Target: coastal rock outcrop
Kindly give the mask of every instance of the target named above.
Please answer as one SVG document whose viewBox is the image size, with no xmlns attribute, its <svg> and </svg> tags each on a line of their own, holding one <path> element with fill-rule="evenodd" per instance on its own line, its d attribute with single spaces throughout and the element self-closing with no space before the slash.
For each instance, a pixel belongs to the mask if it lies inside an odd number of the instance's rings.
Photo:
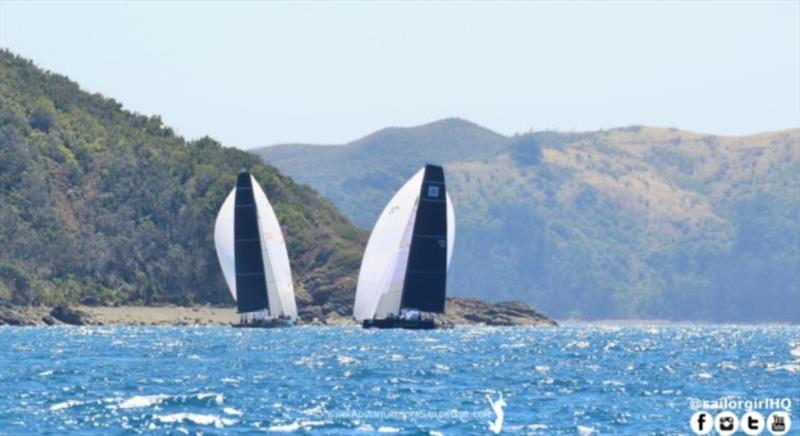
<svg viewBox="0 0 800 436">
<path fill-rule="evenodd" d="M 91 318 L 89 314 L 83 311 L 68 306 L 60 305 L 53 308 L 50 312 L 51 317 L 63 323 L 71 325 L 84 325 L 91 324 Z"/>
<path fill-rule="evenodd" d="M 525 303 L 517 301 L 494 303 L 472 298 L 447 298 L 446 305 L 446 313 L 436 316 L 436 320 L 439 324 L 452 326 L 457 325 L 523 326 L 557 326 L 556 322 L 548 318 Z M 352 311 L 352 301 L 347 304 L 333 305 L 329 304 L 320 312 L 324 312 L 325 316 L 316 316 L 310 319 L 317 320 L 327 325 L 338 325 L 357 324 L 351 315 Z M 301 310 L 301 317 L 304 322 L 308 322 L 303 315 Z M 312 313 L 320 313 L 316 311 Z"/>
<path fill-rule="evenodd" d="M 481 324 L 495 326 L 549 326 L 556 327 L 557 323 L 534 309 L 525 303 L 517 301 L 494 303 L 472 298 L 448 298 L 446 304 L 446 313 L 437 317 L 437 321 L 443 324 L 459 325 L 464 324 Z"/>
<path fill-rule="evenodd" d="M 25 311 L 15 310 L 14 308 L 10 308 L 2 307 L 0 310 L 0 325 L 22 326 L 29 325 L 33 325 L 37 324 L 36 321 L 31 319 Z"/>
</svg>

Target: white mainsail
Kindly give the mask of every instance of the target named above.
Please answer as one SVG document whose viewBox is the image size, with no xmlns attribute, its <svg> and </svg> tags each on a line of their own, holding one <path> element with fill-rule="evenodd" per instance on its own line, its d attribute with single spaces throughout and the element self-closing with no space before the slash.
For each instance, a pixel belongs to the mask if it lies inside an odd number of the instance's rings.
<svg viewBox="0 0 800 436">
<path fill-rule="evenodd" d="M 297 314 L 290 264 L 282 232 L 274 211 L 263 190 L 251 174 L 251 180 L 255 202 L 265 275 L 267 283 L 267 296 L 272 317 L 282 316 L 296 318 Z M 236 187 L 226 198 L 218 214 L 215 226 L 215 244 L 218 257 L 225 279 L 233 298 L 237 300 L 235 258 L 234 231 Z"/>
<path fill-rule="evenodd" d="M 412 234 L 420 192 L 425 170 L 423 167 L 396 193 L 386 206 L 373 228 L 365 250 L 360 269 L 354 308 L 354 317 L 359 320 L 383 318 L 390 314 L 399 314 Z M 447 264 L 449 268 L 455 234 L 453 205 L 448 194 L 447 199 Z"/>
</svg>

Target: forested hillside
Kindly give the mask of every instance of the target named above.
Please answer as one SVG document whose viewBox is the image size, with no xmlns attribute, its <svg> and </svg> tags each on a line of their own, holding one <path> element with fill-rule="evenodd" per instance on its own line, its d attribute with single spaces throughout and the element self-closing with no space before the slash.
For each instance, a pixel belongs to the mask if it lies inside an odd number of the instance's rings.
<svg viewBox="0 0 800 436">
<path fill-rule="evenodd" d="M 800 321 L 800 129 L 737 137 L 716 136 L 661 128 L 635 127 L 580 133 L 536 132 L 507 138 L 464 120 L 450 119 L 414 128 L 390 128 L 342 146 L 281 145 L 252 150 L 299 181 L 311 184 L 362 227 L 369 229 L 393 192 L 425 162 L 443 163 L 457 215 L 456 243 L 448 287 L 452 294 L 477 296 L 494 300 L 522 299 L 558 318 L 653 318 L 724 321 Z"/>
<path fill-rule="evenodd" d="M 232 303 L 214 253 L 213 224 L 218 209 L 243 168 L 251 171 L 270 197 L 285 233 L 302 310 L 321 311 L 348 305 L 325 304 L 352 298 L 364 235 L 339 214 L 332 204 L 307 187 L 296 184 L 249 153 L 226 147 L 209 138 L 188 142 L 163 125 L 160 119 L 128 112 L 116 101 L 87 93 L 66 77 L 41 71 L 30 62 L 5 51 L 0 51 L 0 254 L 0 302 L 23 304 L 82 302 L 87 304 Z"/>
</svg>

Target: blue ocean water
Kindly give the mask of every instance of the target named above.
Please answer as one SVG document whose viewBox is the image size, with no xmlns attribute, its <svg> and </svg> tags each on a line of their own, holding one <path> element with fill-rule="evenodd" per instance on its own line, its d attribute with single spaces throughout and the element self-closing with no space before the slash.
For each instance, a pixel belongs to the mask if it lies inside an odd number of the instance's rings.
<svg viewBox="0 0 800 436">
<path fill-rule="evenodd" d="M 800 326 L 612 326 L 578 325 L 554 329 L 466 327 L 435 331 L 373 331 L 344 327 L 304 327 L 268 330 L 219 327 L 57 327 L 26 328 L 0 327 L 0 434 L 116 434 L 139 433 L 174 434 L 218 434 L 272 432 L 340 434 L 398 433 L 403 434 L 486 434 L 497 417 L 487 399 L 505 401 L 503 433 L 534 434 L 686 434 L 696 401 L 706 401 L 705 408 L 716 406 L 715 400 L 749 402 L 766 416 L 772 409 L 788 406 L 796 425 L 800 425 Z"/>
</svg>

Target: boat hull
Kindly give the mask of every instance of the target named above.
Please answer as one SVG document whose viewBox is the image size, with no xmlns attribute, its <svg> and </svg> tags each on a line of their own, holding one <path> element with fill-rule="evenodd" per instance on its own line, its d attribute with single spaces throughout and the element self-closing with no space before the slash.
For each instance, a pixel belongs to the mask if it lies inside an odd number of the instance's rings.
<svg viewBox="0 0 800 436">
<path fill-rule="evenodd" d="M 398 328 L 416 330 L 426 330 L 435 329 L 439 326 L 432 320 L 415 320 L 393 319 L 367 319 L 362 322 L 362 327 L 366 329 L 374 328 L 383 329 L 393 329 Z"/>
<path fill-rule="evenodd" d="M 294 325 L 294 321 L 290 320 L 284 320 L 271 319 L 267 320 L 260 320 L 253 322 L 232 324 L 232 327 L 237 328 L 280 328 L 291 327 Z"/>
</svg>

